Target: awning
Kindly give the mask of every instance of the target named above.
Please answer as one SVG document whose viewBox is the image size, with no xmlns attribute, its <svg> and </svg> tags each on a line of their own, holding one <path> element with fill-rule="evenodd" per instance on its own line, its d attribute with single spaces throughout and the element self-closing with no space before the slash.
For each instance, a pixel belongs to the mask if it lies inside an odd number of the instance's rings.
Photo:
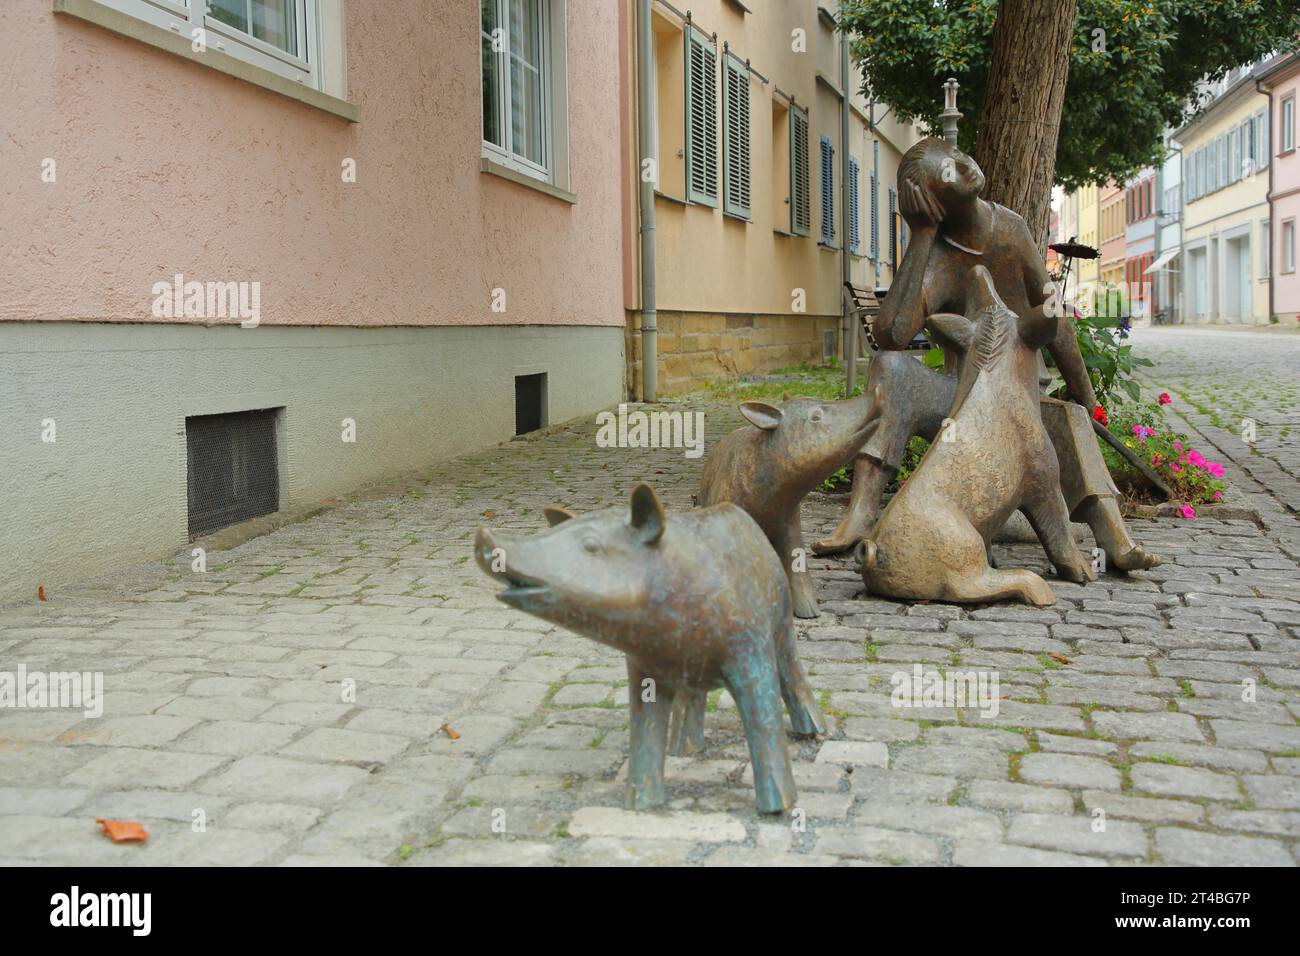
<svg viewBox="0 0 1300 956">
<path fill-rule="evenodd" d="M 1180 251 L 1180 247 L 1176 247 L 1163 253 L 1151 263 L 1144 273 L 1148 275 L 1164 270 L 1178 255 Z"/>
</svg>

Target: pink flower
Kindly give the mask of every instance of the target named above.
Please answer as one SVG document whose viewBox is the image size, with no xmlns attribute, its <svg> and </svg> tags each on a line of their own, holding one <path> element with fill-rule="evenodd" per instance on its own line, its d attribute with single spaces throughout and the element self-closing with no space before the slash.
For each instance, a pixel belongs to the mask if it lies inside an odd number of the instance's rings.
<svg viewBox="0 0 1300 956">
<path fill-rule="evenodd" d="M 1176 451 L 1181 452 L 1183 451 L 1181 444 L 1178 442 L 1174 442 L 1173 447 Z"/>
<path fill-rule="evenodd" d="M 1189 504 L 1184 504 L 1179 509 L 1180 514 L 1184 519 L 1193 520 L 1197 517 L 1197 515 L 1193 507 Z"/>
<path fill-rule="evenodd" d="M 1225 473 L 1225 469 L 1223 465 L 1219 463 L 1207 463 L 1206 469 L 1209 474 L 1216 478 L 1222 478 Z"/>
<path fill-rule="evenodd" d="M 1222 496 L 1222 491 L 1215 491 L 1213 496 L 1213 500 L 1217 502 L 1221 500 Z"/>
<path fill-rule="evenodd" d="M 1158 405 L 1164 405 L 1171 404 L 1172 400 L 1168 392 L 1163 392 L 1158 397 Z"/>
<path fill-rule="evenodd" d="M 1171 462 L 1169 465 L 1170 471 L 1176 474 L 1181 472 L 1181 467 L 1179 464 Z"/>
<path fill-rule="evenodd" d="M 1195 467 L 1204 470 L 1207 463 L 1205 459 L 1196 450 L 1190 450 L 1187 455 L 1187 461 Z"/>
<path fill-rule="evenodd" d="M 1137 424 L 1133 424 L 1132 429 L 1133 433 L 1141 439 L 1144 433 L 1143 427 Z"/>
</svg>

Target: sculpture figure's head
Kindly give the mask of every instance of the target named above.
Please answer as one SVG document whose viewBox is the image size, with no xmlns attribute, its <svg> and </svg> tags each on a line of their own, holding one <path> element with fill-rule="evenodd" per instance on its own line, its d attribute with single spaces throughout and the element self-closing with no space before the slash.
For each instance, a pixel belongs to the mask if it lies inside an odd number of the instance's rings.
<svg viewBox="0 0 1300 956">
<path fill-rule="evenodd" d="M 937 225 L 950 216 L 957 215 L 965 207 L 973 207 L 985 185 L 985 176 L 973 159 L 954 146 L 939 138 L 926 138 L 913 146 L 904 154 L 899 167 L 898 176 L 900 213 L 910 222 L 928 221 Z"/>
</svg>

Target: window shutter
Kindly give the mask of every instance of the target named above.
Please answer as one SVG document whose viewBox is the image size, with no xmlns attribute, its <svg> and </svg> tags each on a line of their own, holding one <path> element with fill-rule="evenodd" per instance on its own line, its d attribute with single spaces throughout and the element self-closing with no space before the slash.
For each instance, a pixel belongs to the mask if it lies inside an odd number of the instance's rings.
<svg viewBox="0 0 1300 956">
<path fill-rule="evenodd" d="M 1222 134 L 1218 137 L 1219 163 L 1219 168 L 1218 185 L 1221 187 L 1228 185 L 1229 180 L 1228 175 L 1228 138 L 1226 134 Z"/>
<path fill-rule="evenodd" d="M 859 182 L 859 165 L 856 159 L 850 157 L 849 162 L 849 194 L 850 192 L 848 238 L 850 252 L 855 255 L 859 254 L 860 247 Z"/>
<path fill-rule="evenodd" d="M 878 202 L 878 182 L 874 169 L 870 178 L 869 212 L 870 216 L 870 255 L 873 260 L 878 260 L 879 256 Z"/>
<path fill-rule="evenodd" d="M 822 242 L 833 246 L 835 238 L 834 197 L 834 147 L 830 138 L 823 134 L 820 138 L 820 185 L 821 219 L 820 233 Z"/>
<path fill-rule="evenodd" d="M 725 59 L 724 80 L 724 212 L 747 219 L 751 217 L 751 140 L 750 117 L 750 70 L 729 56 Z"/>
<path fill-rule="evenodd" d="M 1271 162 L 1271 146 L 1269 130 L 1269 112 L 1265 110 L 1256 114 L 1259 137 L 1258 162 L 1261 168 Z"/>
<path fill-rule="evenodd" d="M 810 188 L 810 163 L 808 139 L 808 115 L 792 105 L 789 111 L 790 118 L 791 222 L 791 232 L 797 235 L 808 236 L 811 230 Z"/>
<path fill-rule="evenodd" d="M 688 197 L 690 201 L 714 206 L 718 205 L 717 56 L 716 44 L 693 27 L 686 32 L 686 174 Z"/>
<path fill-rule="evenodd" d="M 889 240 L 889 259 L 891 268 L 897 270 L 897 249 L 896 192 L 893 186 L 888 188 Z"/>
</svg>

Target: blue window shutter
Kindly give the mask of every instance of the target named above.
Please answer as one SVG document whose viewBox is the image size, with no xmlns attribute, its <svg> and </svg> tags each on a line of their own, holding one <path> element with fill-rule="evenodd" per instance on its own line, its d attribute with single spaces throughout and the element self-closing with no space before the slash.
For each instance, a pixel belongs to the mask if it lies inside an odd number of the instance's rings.
<svg viewBox="0 0 1300 956">
<path fill-rule="evenodd" d="M 820 138 L 821 176 L 821 241 L 828 245 L 833 245 L 835 236 L 834 207 L 834 147 L 830 138 L 823 134 Z"/>
<path fill-rule="evenodd" d="M 877 140 L 873 145 L 873 166 L 870 181 L 870 254 L 872 259 L 878 261 L 879 255 L 878 202 L 878 180 L 876 171 L 878 167 L 879 144 Z"/>
<path fill-rule="evenodd" d="M 893 187 L 888 188 L 889 240 L 889 261 L 892 268 L 897 269 L 897 233 L 896 210 L 896 193 Z"/>
<path fill-rule="evenodd" d="M 859 211 L 859 165 L 855 158 L 849 157 L 849 190 L 850 194 L 849 211 L 849 233 L 848 237 L 850 252 L 855 255 L 859 253 L 860 216 Z"/>
</svg>

